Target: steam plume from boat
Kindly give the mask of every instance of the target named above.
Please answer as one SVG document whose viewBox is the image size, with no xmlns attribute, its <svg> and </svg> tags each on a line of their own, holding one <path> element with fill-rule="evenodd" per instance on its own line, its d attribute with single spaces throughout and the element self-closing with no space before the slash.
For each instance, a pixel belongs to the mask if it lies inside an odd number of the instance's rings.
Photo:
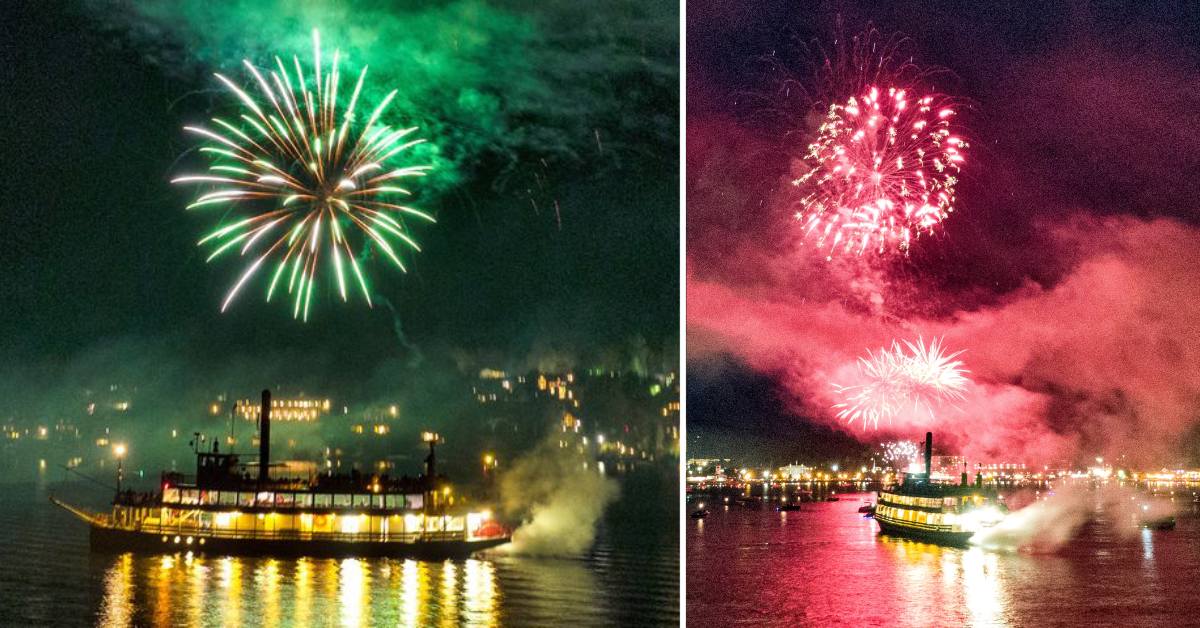
<svg viewBox="0 0 1200 628">
<path fill-rule="evenodd" d="M 1152 499 L 1130 488 L 1104 485 L 1096 490 L 1073 484 L 1055 486 L 1045 497 L 1007 515 L 995 526 L 979 532 L 971 539 L 971 543 L 991 549 L 1045 552 L 1055 551 L 1071 540 L 1082 527 L 1090 521 L 1110 526 L 1119 534 L 1129 536 L 1137 532 L 1141 522 L 1173 516 L 1175 509 L 1173 503 Z"/>
<path fill-rule="evenodd" d="M 619 494 L 617 481 L 600 474 L 596 460 L 577 454 L 575 449 L 562 447 L 554 434 L 518 462 L 504 474 L 500 487 L 501 507 L 506 516 L 520 519 L 522 523 L 513 534 L 510 552 L 528 555 L 557 556 L 576 555 L 586 551 L 593 543 L 597 524 L 605 509 Z"/>
</svg>

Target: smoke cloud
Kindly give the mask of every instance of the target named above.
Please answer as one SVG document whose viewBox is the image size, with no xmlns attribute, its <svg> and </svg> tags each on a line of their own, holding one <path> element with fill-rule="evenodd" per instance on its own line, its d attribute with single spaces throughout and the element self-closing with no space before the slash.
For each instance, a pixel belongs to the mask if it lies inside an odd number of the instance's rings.
<svg viewBox="0 0 1200 628">
<path fill-rule="evenodd" d="M 1070 483 L 1061 483 L 1044 497 L 1009 514 L 998 524 L 977 534 L 971 539 L 971 543 L 990 549 L 1047 552 L 1055 551 L 1076 536 L 1084 525 L 1091 523 L 1108 527 L 1123 537 L 1133 536 L 1141 527 L 1142 522 L 1174 516 L 1176 510 L 1173 503 L 1150 498 L 1131 488 L 1111 485 L 1091 487 Z"/>
<path fill-rule="evenodd" d="M 512 3 L 504 7 L 474 0 L 435 4 L 363 0 L 348 2 L 306 2 L 243 0 L 222 3 L 149 1 L 134 3 L 94 0 L 91 11 L 152 61 L 191 81 L 218 71 L 240 79 L 242 58 L 262 66 L 295 55 L 311 65 L 313 28 L 320 30 L 326 56 L 340 48 L 346 67 L 370 67 L 362 98 L 373 104 L 397 88 L 389 123 L 419 126 L 430 143 L 417 148 L 416 157 L 436 165 L 426 188 L 445 193 L 484 168 L 499 187 L 515 176 L 522 188 L 545 185 L 545 167 L 612 166 L 644 149 L 647 139 L 671 151 L 676 143 L 675 118 L 663 104 L 677 101 L 677 14 L 634 3 L 609 3 L 583 11 L 573 2 L 537 3 L 535 13 Z M 223 106 L 214 83 L 211 107 Z"/>
<path fill-rule="evenodd" d="M 399 345 L 408 355 L 408 366 L 412 368 L 417 368 L 423 362 L 424 358 L 423 354 L 419 346 L 412 342 L 405 333 L 403 327 L 403 323 L 399 314 L 391 302 L 386 296 L 376 293 L 375 300 L 383 305 L 391 315 L 393 332 Z"/>
<path fill-rule="evenodd" d="M 552 435 L 524 457 L 502 476 L 500 496 L 505 516 L 518 518 L 523 522 L 513 533 L 511 551 L 524 555 L 566 556 L 577 555 L 587 551 L 594 541 L 597 525 L 607 506 L 617 498 L 619 491 L 618 482 L 599 473 L 595 460 L 585 459 L 572 449 L 560 447 L 557 435 Z"/>
<path fill-rule="evenodd" d="M 934 423 L 926 417 L 901 418 L 889 428 L 907 433 L 933 427 L 942 442 L 977 460 L 1016 459 L 1034 463 L 1068 462 L 1100 455 L 1134 464 L 1181 459 L 1180 443 L 1200 416 L 1200 337 L 1188 332 L 1200 322 L 1200 304 L 1190 294 L 1200 278 L 1200 230 L 1171 219 L 1079 218 L 1047 229 L 1057 256 L 1068 269 L 1057 282 L 1044 284 L 1029 280 L 1009 293 L 982 301 L 928 285 L 919 299 L 938 306 L 916 315 L 881 317 L 852 297 L 804 299 L 788 292 L 741 287 L 689 272 L 688 311 L 691 359 L 703 359 L 704 353 L 734 353 L 758 370 L 773 373 L 792 398 L 795 413 L 834 422 L 832 384 L 853 379 L 856 359 L 867 350 L 884 346 L 894 338 L 941 337 L 951 350 L 966 349 L 961 357 L 974 379 L 963 402 L 939 408 Z M 885 304 L 914 298 L 902 291 L 891 290 L 886 279 L 880 284 Z"/>
<path fill-rule="evenodd" d="M 335 346 L 316 351 L 301 348 L 251 352 L 240 346 L 216 346 L 217 359 L 200 348 L 183 332 L 162 337 L 125 336 L 95 343 L 69 358 L 17 358 L 0 361 L 0 394 L 6 399 L 0 421 L 22 428 L 50 430 L 44 442 L 31 432 L 0 463 L 8 481 L 27 481 L 43 457 L 52 470 L 78 455 L 84 472 L 93 473 L 112 453 L 96 443 L 101 439 L 129 444 L 128 465 L 145 471 L 149 479 L 160 469 L 189 470 L 193 462 L 188 442 L 195 431 L 215 441 L 231 434 L 238 439 L 237 451 L 246 451 L 255 423 L 230 417 L 234 400 L 257 399 L 262 388 L 270 388 L 277 398 L 301 396 L 331 400 L 329 415 L 312 424 L 282 423 L 273 432 L 277 459 L 322 460 L 330 446 L 344 462 L 343 470 L 385 459 L 393 461 L 395 475 L 419 473 L 423 454 L 420 431 L 437 431 L 449 444 L 437 453 L 456 482 L 466 485 L 478 484 L 478 452 L 490 451 L 503 460 L 516 460 L 539 445 L 547 431 L 558 429 L 562 409 L 551 403 L 531 403 L 514 412 L 479 403 L 472 393 L 482 368 L 509 369 L 515 378 L 526 364 L 537 363 L 537 354 L 492 355 L 434 343 L 417 368 L 410 355 L 397 351 L 389 336 L 365 337 L 364 343 L 381 347 L 378 353 L 362 351 L 357 340 L 347 348 Z M 593 399 L 597 412 L 628 417 L 634 402 L 615 390 L 608 399 Z M 573 467 L 550 457 L 548 469 L 567 483 L 609 482 L 591 472 L 575 476 Z M 390 431 L 385 437 L 366 437 L 352 433 L 352 424 L 370 424 L 386 420 Z M 592 364 L 564 362 L 566 370 Z M 540 462 L 547 452 L 542 448 L 533 456 Z M 547 488 L 538 499 L 553 497 Z M 525 474 L 539 468 L 531 462 Z"/>
</svg>

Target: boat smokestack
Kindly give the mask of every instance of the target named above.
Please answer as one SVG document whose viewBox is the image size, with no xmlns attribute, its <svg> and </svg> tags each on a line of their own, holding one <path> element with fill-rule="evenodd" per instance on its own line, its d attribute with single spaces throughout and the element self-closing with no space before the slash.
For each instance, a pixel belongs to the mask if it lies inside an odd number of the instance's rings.
<svg viewBox="0 0 1200 628">
<path fill-rule="evenodd" d="M 931 464 L 933 440 L 932 432 L 927 432 L 925 442 L 925 475 L 927 480 L 931 478 Z"/>
<path fill-rule="evenodd" d="M 269 462 L 270 452 L 270 427 L 271 395 L 269 389 L 263 389 L 262 394 L 261 401 L 259 445 L 259 483 L 265 483 L 268 479 Z"/>
</svg>

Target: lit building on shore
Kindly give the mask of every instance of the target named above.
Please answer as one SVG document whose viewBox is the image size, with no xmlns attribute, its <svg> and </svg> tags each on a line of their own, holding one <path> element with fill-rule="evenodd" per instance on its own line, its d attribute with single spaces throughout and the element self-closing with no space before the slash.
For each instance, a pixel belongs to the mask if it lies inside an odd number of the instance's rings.
<svg viewBox="0 0 1200 628">
<path fill-rule="evenodd" d="M 331 407 L 331 400 L 297 397 L 295 398 L 280 398 L 271 400 L 271 417 L 273 421 L 292 422 L 313 422 L 329 414 Z M 261 406 L 257 400 L 244 399 L 234 402 L 234 415 L 248 421 L 257 421 L 261 413 Z"/>
</svg>

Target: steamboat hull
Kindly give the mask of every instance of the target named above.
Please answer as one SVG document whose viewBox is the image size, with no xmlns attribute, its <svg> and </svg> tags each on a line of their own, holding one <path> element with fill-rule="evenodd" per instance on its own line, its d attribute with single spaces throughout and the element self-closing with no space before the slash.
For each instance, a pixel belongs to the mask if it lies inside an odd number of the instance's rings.
<svg viewBox="0 0 1200 628">
<path fill-rule="evenodd" d="M 460 539 L 407 542 L 358 540 L 350 541 L 319 539 L 272 539 L 226 538 L 206 536 L 166 535 L 92 525 L 90 532 L 90 547 L 97 552 L 117 553 L 129 551 L 151 553 L 190 551 L 200 554 L 219 555 L 335 557 L 388 557 L 439 560 L 469 557 L 473 553 L 508 543 L 509 537 L 466 540 Z"/>
<path fill-rule="evenodd" d="M 907 522 L 897 521 L 887 517 L 882 517 L 877 513 L 874 518 L 878 522 L 881 533 L 890 536 L 903 537 L 941 545 L 958 547 L 967 546 L 974 532 L 968 532 L 937 529 L 933 527 L 920 527 Z"/>
</svg>

